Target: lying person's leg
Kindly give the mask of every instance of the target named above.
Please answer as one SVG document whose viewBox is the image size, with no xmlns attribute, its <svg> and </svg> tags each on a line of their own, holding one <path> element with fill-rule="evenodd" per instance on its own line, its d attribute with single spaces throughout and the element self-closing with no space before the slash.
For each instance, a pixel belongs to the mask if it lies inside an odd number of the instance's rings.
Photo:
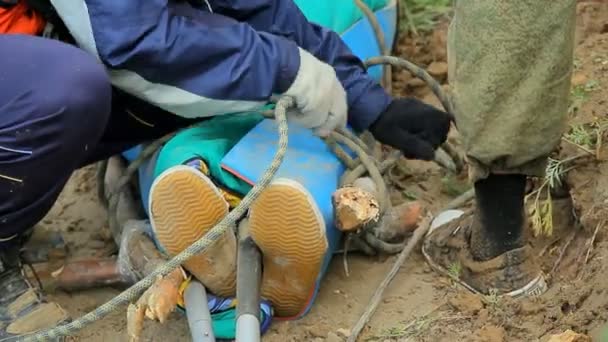
<svg viewBox="0 0 608 342">
<path fill-rule="evenodd" d="M 31 286 L 23 276 L 20 267 L 19 249 L 32 227 L 45 216 L 54 203 L 71 174 L 84 160 L 89 151 L 94 148 L 102 134 L 110 115 L 111 91 L 110 84 L 102 65 L 82 51 L 62 43 L 36 37 L 16 35 L 0 35 L 0 50 L 7 51 L 0 66 L 1 91 L 0 96 L 0 216 L 0 305 L 5 308 L 23 294 L 30 293 Z M 29 315 L 41 314 L 38 310 L 51 310 L 49 315 L 58 315 L 57 319 L 49 319 L 47 323 L 54 324 L 64 318 L 58 308 L 43 304 L 38 296 L 13 317 L 5 317 L 9 312 L 0 313 L 0 320 L 14 323 L 0 328 L 0 338 L 19 333 Z M 38 326 L 36 330 L 48 326 Z"/>
<path fill-rule="evenodd" d="M 523 236 L 525 225 L 524 196 L 526 176 L 543 176 L 548 156 L 558 143 L 564 127 L 568 104 L 575 23 L 575 0 L 555 0 L 549 7 L 539 2 L 518 3 L 493 0 L 480 2 L 456 2 L 454 19 L 450 28 L 448 48 L 449 70 L 458 127 L 461 133 L 470 165 L 470 175 L 475 187 L 477 209 L 473 217 L 465 217 L 432 231 L 425 244 L 424 251 L 432 265 L 444 271 L 457 262 L 461 267 L 460 281 L 481 292 L 486 293 L 493 289 L 513 295 L 539 294 L 545 287 L 539 268 L 528 253 Z"/>
<path fill-rule="evenodd" d="M 323 202 L 323 196 L 330 197 L 336 187 L 332 186 L 333 180 L 328 180 L 327 185 L 310 189 L 312 181 L 305 176 L 295 173 L 288 178 L 286 174 L 272 182 L 252 206 L 249 213 L 250 231 L 252 237 L 263 253 L 263 273 L 261 293 L 263 297 L 271 302 L 277 316 L 286 319 L 300 318 L 310 310 L 316 296 L 330 260 L 341 234 L 333 225 L 333 220 L 328 220 L 318 205 Z M 315 194 L 310 192 L 316 190 Z"/>
<path fill-rule="evenodd" d="M 146 202 L 154 233 L 160 247 L 171 255 L 176 255 L 201 237 L 227 215 L 228 211 L 240 202 L 240 198 L 252 188 L 246 183 L 221 169 L 221 160 L 236 143 L 263 118 L 258 113 L 248 115 L 233 115 L 216 117 L 181 131 L 162 148 L 144 176 L 154 179 L 153 183 L 148 180 L 144 183 L 151 183 L 150 189 L 143 189 L 142 194 L 150 194 L 142 200 Z M 236 241 L 234 231 L 230 230 L 210 248 L 186 262 L 183 266 L 208 288 L 213 293 L 220 296 L 235 296 L 236 287 Z"/>
<path fill-rule="evenodd" d="M 262 297 L 271 301 L 277 316 L 284 318 L 300 318 L 310 310 L 315 299 L 334 252 L 339 247 L 341 232 L 335 227 L 331 199 L 345 168 L 327 144 L 309 130 L 295 124 L 289 124 L 289 142 L 284 160 L 273 181 L 252 205 L 249 214 L 249 229 L 251 236 L 263 253 Z M 261 180 L 275 153 L 279 137 L 275 121 L 265 119 L 243 138 L 222 160 L 222 166 L 250 184 L 255 184 Z"/>
</svg>

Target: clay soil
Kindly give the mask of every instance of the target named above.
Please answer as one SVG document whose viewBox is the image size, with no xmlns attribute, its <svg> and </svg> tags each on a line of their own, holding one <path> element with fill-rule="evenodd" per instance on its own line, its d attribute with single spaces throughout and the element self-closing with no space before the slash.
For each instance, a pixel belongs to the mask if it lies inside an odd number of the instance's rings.
<svg viewBox="0 0 608 342">
<path fill-rule="evenodd" d="M 448 280 L 432 272 L 419 252 L 411 255 L 386 292 L 383 301 L 361 337 L 360 341 L 546 341 L 550 335 L 570 329 L 590 336 L 599 342 L 608 316 L 608 224 L 607 217 L 608 203 L 608 147 L 602 145 L 602 140 L 608 141 L 604 132 L 608 122 L 608 3 L 601 1 L 581 1 L 578 6 L 579 17 L 573 90 L 577 91 L 577 100 L 570 113 L 570 123 L 577 129 L 583 128 L 592 133 L 586 140 L 571 134 L 579 146 L 564 142 L 554 157 L 562 159 L 580 154 L 590 154 L 574 161 L 565 181 L 572 198 L 561 193 L 554 196 L 554 227 L 552 236 L 530 239 L 548 277 L 549 291 L 539 299 L 515 301 L 493 297 L 479 298 L 463 290 Z M 394 257 L 367 257 L 354 254 L 348 256 L 350 276 L 345 275 L 341 257 L 335 259 L 312 312 L 302 320 L 291 322 L 275 322 L 263 341 L 342 341 L 364 310 L 372 294 L 394 262 Z M 96 199 L 94 168 L 88 167 L 75 173 L 58 202 L 40 226 L 46 229 L 62 231 L 72 256 L 108 256 L 116 252 L 106 223 L 105 212 Z M 466 176 L 450 176 L 433 164 L 404 161 L 391 171 L 389 179 L 395 203 L 417 199 L 428 210 L 435 212 L 450 199 L 467 189 Z M 401 36 L 396 52 L 427 68 L 438 78 L 445 82 L 446 72 L 445 42 L 447 23 L 440 23 L 434 32 L 417 36 Z M 105 288 L 77 293 L 54 293 L 50 296 L 77 318 L 120 293 L 120 289 Z M 126 341 L 126 309 L 122 308 L 104 319 L 81 331 L 73 341 Z M 175 313 L 167 324 L 146 322 L 144 337 L 145 341 L 190 341 L 187 324 L 182 314 Z M 439 105 L 427 89 L 405 72 L 394 72 L 394 93 L 401 95 L 417 96 L 432 104 Z"/>
</svg>

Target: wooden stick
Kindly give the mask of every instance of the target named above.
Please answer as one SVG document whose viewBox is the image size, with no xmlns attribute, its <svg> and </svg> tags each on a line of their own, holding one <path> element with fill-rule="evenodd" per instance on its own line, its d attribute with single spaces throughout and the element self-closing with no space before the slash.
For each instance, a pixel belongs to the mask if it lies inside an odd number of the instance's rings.
<svg viewBox="0 0 608 342">
<path fill-rule="evenodd" d="M 31 280 L 37 277 L 45 290 L 48 291 L 61 290 L 69 292 L 101 287 L 124 285 L 132 284 L 132 280 L 122 274 L 118 265 L 116 259 L 109 259 L 91 258 L 87 259 L 69 261 L 64 264 L 59 266 L 55 263 L 44 263 L 32 265 L 36 274 L 28 275 Z"/>
<path fill-rule="evenodd" d="M 361 229 L 375 225 L 379 221 L 380 215 L 380 209 L 378 200 L 369 192 L 356 187 L 344 187 L 335 191 L 332 197 L 333 202 L 337 228 L 344 232 L 355 232 Z"/>
<path fill-rule="evenodd" d="M 415 228 L 421 209 L 419 202 L 408 202 L 395 207 L 389 208 L 386 216 L 380 221 L 380 212 L 377 189 L 373 181 L 368 177 L 362 177 L 355 180 L 352 186 L 341 188 L 334 192 L 332 199 L 335 215 L 336 226 L 341 230 L 345 232 L 356 232 L 362 229 L 368 228 L 372 228 L 377 236 L 381 239 L 387 241 L 410 233 Z"/>
<path fill-rule="evenodd" d="M 554 264 L 550 272 L 552 276 L 558 268 L 568 248 L 576 236 L 577 232 L 577 230 L 576 230 L 571 233 L 571 234 L 569 238 L 561 249 L 558 257 L 554 263 Z"/>
<path fill-rule="evenodd" d="M 590 254 L 593 248 L 594 243 L 599 229 L 605 225 L 605 220 L 598 223 L 598 224 L 589 242 L 589 245 L 584 262 L 584 264 L 587 264 L 588 260 L 589 260 Z"/>
<path fill-rule="evenodd" d="M 401 253 L 399 255 L 391 269 L 379 286 L 372 297 L 365 311 L 352 330 L 347 342 L 356 342 L 356 340 L 375 312 L 382 298 L 384 292 L 414 248 L 425 235 L 430 228 L 432 221 L 430 217 L 427 217 L 426 221 L 422 223 L 420 227 L 415 231 L 412 237 Z M 474 191 L 470 190 L 455 199 L 446 206 L 444 210 L 454 209 L 463 205 L 474 197 Z"/>
<path fill-rule="evenodd" d="M 158 266 L 167 261 L 157 249 L 151 239 L 139 230 L 129 232 L 128 238 L 123 240 L 124 245 L 118 258 L 89 258 L 65 261 L 61 263 L 55 262 L 49 262 L 37 263 L 33 265 L 33 270 L 36 274 L 27 275 L 33 280 L 37 276 L 46 290 L 55 290 L 74 291 L 102 287 L 131 284 L 135 281 L 134 277 L 141 278 L 149 274 Z M 123 266 L 128 263 L 128 267 Z"/>
<path fill-rule="evenodd" d="M 431 219 L 429 217 L 414 233 L 407 245 L 399 255 L 392 268 L 374 293 L 366 310 L 352 330 L 347 342 L 356 342 L 356 340 L 375 312 L 381 300 L 385 290 L 396 275 L 401 267 L 418 243 L 426 234 L 430 227 Z"/>
</svg>

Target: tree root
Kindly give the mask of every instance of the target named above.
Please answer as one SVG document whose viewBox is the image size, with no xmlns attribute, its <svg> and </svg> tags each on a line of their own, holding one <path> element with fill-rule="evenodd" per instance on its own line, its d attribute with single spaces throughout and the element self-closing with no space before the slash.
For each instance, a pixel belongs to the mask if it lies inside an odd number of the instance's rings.
<svg viewBox="0 0 608 342">
<path fill-rule="evenodd" d="M 162 324 L 167 321 L 168 317 L 176 308 L 180 296 L 179 291 L 181 285 L 186 278 L 185 273 L 180 267 L 176 269 L 164 277 L 159 276 L 153 286 L 146 290 L 135 304 L 130 304 L 127 310 L 127 331 L 130 342 L 135 342 L 140 341 L 145 317 L 151 320 L 159 321 Z"/>
</svg>

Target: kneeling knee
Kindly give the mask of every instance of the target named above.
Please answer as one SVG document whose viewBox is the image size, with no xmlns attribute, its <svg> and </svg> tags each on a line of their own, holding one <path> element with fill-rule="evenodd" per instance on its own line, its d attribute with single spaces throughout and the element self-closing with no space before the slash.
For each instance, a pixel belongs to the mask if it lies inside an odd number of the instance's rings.
<svg viewBox="0 0 608 342">
<path fill-rule="evenodd" d="M 68 66 L 63 64 L 54 71 L 62 73 L 53 77 L 57 85 L 48 85 L 45 89 L 51 89 L 42 104 L 45 112 L 55 113 L 60 118 L 63 128 L 69 132 L 63 132 L 68 136 L 89 143 L 93 143 L 101 136 L 110 117 L 111 105 L 111 87 L 108 75 L 104 67 L 93 58 L 81 51 L 76 51 Z"/>
<path fill-rule="evenodd" d="M 83 119 L 91 120 L 93 116 L 106 121 L 110 111 L 111 105 L 111 87 L 109 78 L 106 71 L 102 65 L 92 58 L 89 60 L 79 61 L 78 68 L 74 68 L 72 73 L 66 75 L 66 79 L 61 86 L 63 95 L 63 105 L 67 107 L 68 111 L 81 115 Z"/>
<path fill-rule="evenodd" d="M 57 146 L 58 152 L 76 155 L 82 153 L 96 144 L 102 136 L 110 117 L 111 107 L 111 87 L 109 78 L 103 66 L 92 57 L 81 51 L 71 51 L 69 63 L 54 63 L 49 68 L 54 68 L 50 76 L 37 88 L 41 91 L 35 96 L 38 107 L 37 111 L 45 117 L 42 121 L 38 121 L 35 125 L 39 126 L 43 125 L 48 126 L 49 138 L 61 141 L 61 147 Z"/>
</svg>

